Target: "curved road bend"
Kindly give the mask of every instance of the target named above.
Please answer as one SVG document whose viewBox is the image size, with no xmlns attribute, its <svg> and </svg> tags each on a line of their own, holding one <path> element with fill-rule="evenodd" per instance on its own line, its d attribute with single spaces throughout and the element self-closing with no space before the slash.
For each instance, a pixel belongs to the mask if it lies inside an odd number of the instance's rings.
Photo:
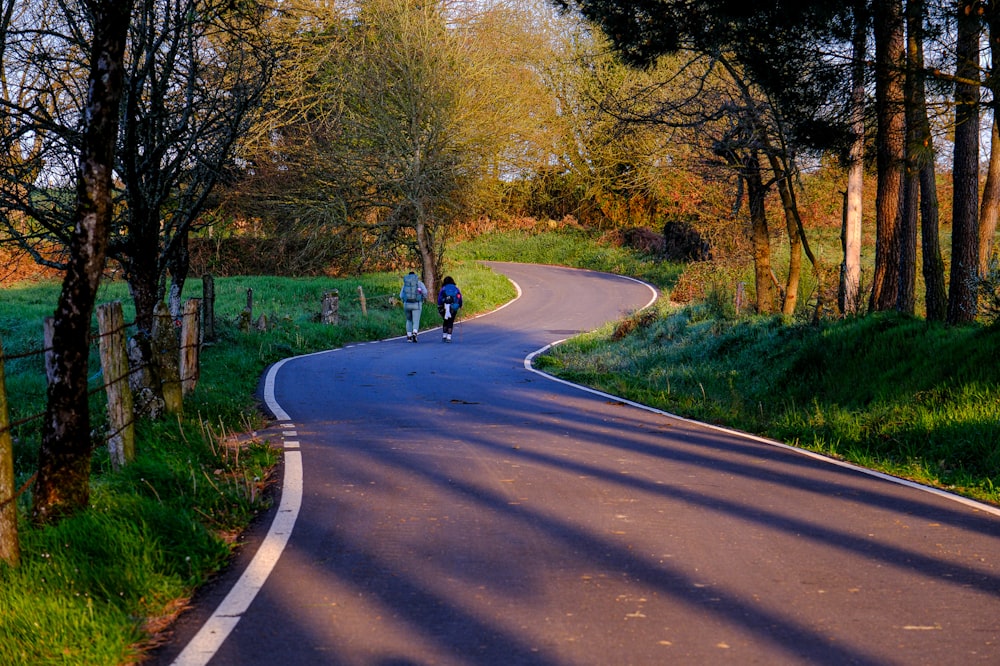
<svg viewBox="0 0 1000 666">
<path fill-rule="evenodd" d="M 523 368 L 526 355 L 553 341 L 594 327 L 650 300 L 648 287 L 602 274 L 530 265 L 494 264 L 523 289 L 523 296 L 499 312 L 460 324 L 453 345 L 441 344 L 438 331 L 426 332 L 416 346 L 400 339 L 287 360 L 269 376 L 287 448 L 282 506 L 273 511 L 279 546 L 252 533 L 237 565 L 203 593 L 178 625 L 174 640 L 156 655 L 156 663 L 175 663 L 410 666 L 437 664 L 557 665 L 682 664 L 1000 664 L 1000 518 L 995 510 L 887 480 L 752 438 L 650 412 L 546 379 Z M 253 554 L 274 565 L 270 574 L 247 571 L 260 593 L 234 605 L 226 594 Z M 294 505 L 301 459 L 301 511 Z"/>
</svg>

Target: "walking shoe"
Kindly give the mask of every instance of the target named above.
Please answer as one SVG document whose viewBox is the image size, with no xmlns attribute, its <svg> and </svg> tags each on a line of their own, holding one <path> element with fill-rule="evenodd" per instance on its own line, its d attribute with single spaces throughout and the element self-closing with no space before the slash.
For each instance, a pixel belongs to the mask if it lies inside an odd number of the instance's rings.
<svg viewBox="0 0 1000 666">
<path fill-rule="evenodd" d="M 443 334 L 442 339 L 443 342 L 448 342 L 448 338 L 447 334 Z"/>
<path fill-rule="evenodd" d="M 411 340 L 413 343 L 417 343 L 418 341 L 417 335 L 415 332 L 412 336 Z"/>
</svg>

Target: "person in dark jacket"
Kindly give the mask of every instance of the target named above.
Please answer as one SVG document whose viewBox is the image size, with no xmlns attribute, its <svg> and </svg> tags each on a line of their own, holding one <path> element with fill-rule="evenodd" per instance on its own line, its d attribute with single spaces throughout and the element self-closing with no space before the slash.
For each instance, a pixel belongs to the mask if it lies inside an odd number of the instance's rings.
<svg viewBox="0 0 1000 666">
<path fill-rule="evenodd" d="M 443 322 L 443 342 L 451 342 L 454 323 L 459 310 L 463 304 L 462 295 L 460 290 L 451 276 L 446 276 L 442 282 L 442 286 L 438 294 L 437 300 L 438 310 Z"/>
</svg>

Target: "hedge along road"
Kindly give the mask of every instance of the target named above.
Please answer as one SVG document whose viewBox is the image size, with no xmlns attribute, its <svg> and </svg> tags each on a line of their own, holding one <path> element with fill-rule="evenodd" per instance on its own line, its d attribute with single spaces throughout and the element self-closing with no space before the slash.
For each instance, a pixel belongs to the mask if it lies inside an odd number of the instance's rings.
<svg viewBox="0 0 1000 666">
<path fill-rule="evenodd" d="M 269 371 L 265 388 L 286 447 L 281 502 L 250 536 L 235 565 L 201 593 L 153 661 L 165 664 L 601 664 L 1000 664 L 1000 514 L 996 509 L 837 463 L 778 444 L 666 415 L 547 378 L 527 368 L 526 357 L 546 345 L 648 304 L 649 287 L 607 274 L 520 264 L 491 264 L 519 285 L 523 294 L 506 308 L 456 327 L 454 344 L 442 344 L 439 331 L 424 332 L 418 345 L 397 339 L 286 360 Z"/>
</svg>

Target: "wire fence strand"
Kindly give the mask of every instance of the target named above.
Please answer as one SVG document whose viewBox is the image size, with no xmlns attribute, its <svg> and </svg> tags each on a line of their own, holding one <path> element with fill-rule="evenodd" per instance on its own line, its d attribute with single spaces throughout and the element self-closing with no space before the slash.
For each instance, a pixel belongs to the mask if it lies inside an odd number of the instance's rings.
<svg viewBox="0 0 1000 666">
<path fill-rule="evenodd" d="M 151 368 L 153 364 L 148 362 L 138 365 L 130 364 L 126 372 L 116 377 L 104 379 L 99 385 L 89 389 L 87 393 L 88 397 L 107 392 L 113 386 L 122 382 L 129 382 L 132 377 Z M 135 321 L 124 322 L 106 331 L 92 330 L 90 334 L 90 344 L 92 351 L 100 344 L 100 339 L 127 332 L 135 327 Z M 10 361 L 26 359 L 46 355 L 54 350 L 50 347 L 39 348 L 13 353 L 0 352 L 0 363 L 5 364 Z M 35 421 L 43 419 L 46 414 L 45 410 L 24 416 L 10 422 L 4 427 L 0 428 L 0 433 L 13 432 Z M 103 439 L 105 444 L 120 434 L 130 426 L 138 422 L 133 413 L 133 418 L 113 432 L 106 433 Z M 201 347 L 199 334 L 197 343 L 177 346 L 181 352 L 188 349 Z M 199 379 L 197 370 L 194 374 L 181 377 L 178 381 L 183 382 Z M 198 317 L 198 312 L 182 313 L 175 321 L 180 321 L 187 317 Z M 91 378 L 103 377 L 103 368 L 98 368 Z M 34 474 L 25 488 L 35 479 Z M 16 495 L 24 492 L 23 487 Z"/>
</svg>

